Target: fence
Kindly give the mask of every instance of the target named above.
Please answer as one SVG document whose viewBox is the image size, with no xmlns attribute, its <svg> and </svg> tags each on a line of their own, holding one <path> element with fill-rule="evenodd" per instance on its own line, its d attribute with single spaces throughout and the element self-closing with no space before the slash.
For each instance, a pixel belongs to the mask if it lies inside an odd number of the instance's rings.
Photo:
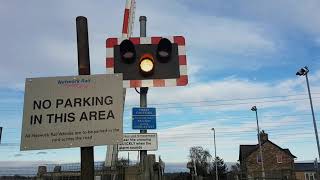
<svg viewBox="0 0 320 180">
<path fill-rule="evenodd" d="M 138 180 L 142 173 L 142 169 L 139 165 L 137 166 L 119 166 L 114 168 L 106 167 L 95 167 L 95 179 L 98 180 L 111 180 L 109 179 L 123 180 L 127 179 L 134 180 Z M 44 166 L 40 166 L 39 171 L 37 176 L 37 180 L 80 180 L 80 176 L 81 174 L 79 170 L 71 171 L 73 170 L 63 171 L 61 170 L 61 166 L 56 166 L 52 172 L 46 172 L 46 170 Z"/>
<path fill-rule="evenodd" d="M 149 155 L 144 159 L 143 163 L 132 166 L 119 165 L 119 166 L 111 168 L 112 167 L 105 167 L 103 163 L 95 163 L 95 179 L 98 180 L 159 180 L 163 180 L 164 166 L 160 163 L 155 161 L 155 155 Z M 28 176 L 4 176 L 0 177 L 0 180 L 61 180 L 80 180 L 81 173 L 80 172 L 80 163 L 74 163 L 72 164 L 57 165 L 43 166 L 39 166 L 38 171 L 36 175 Z"/>
<path fill-rule="evenodd" d="M 239 173 L 238 176 L 240 180 L 263 180 L 261 179 L 270 180 L 296 180 L 295 173 L 293 170 L 289 169 L 284 169 L 280 170 L 266 170 L 265 173 L 265 178 L 262 178 L 262 171 L 252 171 L 245 173 Z"/>
</svg>

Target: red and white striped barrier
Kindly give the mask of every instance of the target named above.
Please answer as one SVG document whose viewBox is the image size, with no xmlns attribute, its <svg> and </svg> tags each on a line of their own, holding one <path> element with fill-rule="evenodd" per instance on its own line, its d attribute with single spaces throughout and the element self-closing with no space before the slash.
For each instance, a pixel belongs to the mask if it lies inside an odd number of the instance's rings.
<svg viewBox="0 0 320 180">
<path fill-rule="evenodd" d="M 184 86 L 188 84 L 187 65 L 185 46 L 185 40 L 183 36 L 172 36 L 170 37 L 144 37 L 122 38 L 108 38 L 106 41 L 106 62 L 107 74 L 114 74 L 114 46 L 119 45 L 123 40 L 127 39 L 131 40 L 135 44 L 158 44 L 161 38 L 166 38 L 172 42 L 170 43 L 175 43 L 178 45 L 179 67 L 180 73 L 180 77 L 176 79 L 164 79 L 142 80 L 123 80 L 123 87 L 126 88 L 149 87 L 156 87 L 179 86 Z"/>
<path fill-rule="evenodd" d="M 123 24 L 122 33 L 122 37 L 126 38 L 131 37 L 133 28 L 134 21 L 135 7 L 135 0 L 127 0 L 126 3 L 124 14 Z"/>
<path fill-rule="evenodd" d="M 124 14 L 123 20 L 122 35 L 123 38 L 127 38 L 131 37 L 133 28 L 134 20 L 135 8 L 135 4 L 136 6 L 135 0 L 126 0 L 126 4 Z M 107 165 L 105 166 L 110 166 L 113 164 L 115 164 L 115 162 L 118 156 L 117 144 L 116 146 L 110 145 L 108 145 L 106 160 L 105 164 Z M 125 102 L 126 90 L 126 89 L 125 88 L 123 92 L 124 96 L 124 100 Z"/>
</svg>

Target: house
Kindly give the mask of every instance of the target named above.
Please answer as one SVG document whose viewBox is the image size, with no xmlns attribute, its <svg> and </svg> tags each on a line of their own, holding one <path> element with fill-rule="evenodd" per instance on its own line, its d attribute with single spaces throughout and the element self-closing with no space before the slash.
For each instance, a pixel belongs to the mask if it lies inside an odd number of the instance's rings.
<svg viewBox="0 0 320 180">
<path fill-rule="evenodd" d="M 315 180 L 316 178 L 316 172 L 317 166 L 316 168 L 316 163 L 294 163 L 295 175 L 297 180 Z M 320 166 L 319 162 L 318 164 L 318 168 Z"/>
<path fill-rule="evenodd" d="M 262 154 L 263 164 L 264 166 L 265 178 L 284 179 L 295 179 L 294 166 L 294 160 L 296 157 L 291 153 L 289 149 L 284 149 L 280 147 L 268 139 L 268 134 L 263 131 L 258 135 L 260 135 Z M 254 179 L 262 179 L 262 163 L 260 155 L 260 151 L 259 144 L 252 145 L 240 145 L 239 156 L 240 166 L 242 174 L 241 178 Z"/>
</svg>

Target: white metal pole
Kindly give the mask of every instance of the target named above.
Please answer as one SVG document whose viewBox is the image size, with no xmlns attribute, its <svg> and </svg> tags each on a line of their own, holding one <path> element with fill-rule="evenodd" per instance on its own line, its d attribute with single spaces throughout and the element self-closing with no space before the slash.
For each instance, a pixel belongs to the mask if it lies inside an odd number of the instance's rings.
<svg viewBox="0 0 320 180">
<path fill-rule="evenodd" d="M 215 154 L 215 158 L 216 172 L 216 180 L 220 179 L 218 177 L 218 171 L 217 162 L 216 149 L 216 145 L 215 132 L 215 128 L 214 131 L 214 140 Z"/>
<path fill-rule="evenodd" d="M 218 170 L 217 163 L 216 148 L 216 143 L 215 134 L 215 130 L 213 127 L 212 129 L 214 133 L 214 149 L 215 153 L 214 151 L 215 155 L 215 170 L 216 180 L 220 179 L 218 177 Z"/>
<path fill-rule="evenodd" d="M 318 157 L 320 160 L 320 151 L 319 140 L 318 135 L 316 122 L 313 108 L 311 93 L 309 83 L 308 76 L 309 70 L 307 66 L 306 66 L 302 68 L 295 74 L 301 76 L 306 76 L 306 80 L 308 92 L 310 103 L 310 104 L 312 115 L 314 128 L 316 139 L 318 151 Z M 317 174 L 319 178 L 319 169 L 316 171 L 318 171 Z"/>
</svg>

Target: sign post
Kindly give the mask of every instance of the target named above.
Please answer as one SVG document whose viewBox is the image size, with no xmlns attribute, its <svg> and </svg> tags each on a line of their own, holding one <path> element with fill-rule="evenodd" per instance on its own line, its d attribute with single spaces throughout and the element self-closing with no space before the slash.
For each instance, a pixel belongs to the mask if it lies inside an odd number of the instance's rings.
<svg viewBox="0 0 320 180">
<path fill-rule="evenodd" d="M 108 38 L 106 41 L 106 68 L 108 74 L 121 73 L 123 74 L 123 88 L 135 88 L 140 95 L 140 107 L 144 108 L 147 107 L 147 93 L 149 87 L 187 86 L 188 82 L 187 65 L 185 42 L 185 38 L 181 36 L 159 37 L 161 36 L 150 37 L 146 37 L 146 23 L 147 19 L 146 16 L 140 16 L 139 20 L 140 22 L 140 37 L 116 38 Z M 140 150 L 140 162 L 143 162 L 143 158 L 148 155 L 146 150 Z M 144 127 L 138 128 L 138 125 L 136 129 L 140 129 L 140 133 L 143 134 L 147 133 L 148 127 Z M 153 121 L 152 117 L 145 117 L 144 121 Z M 139 93 L 136 88 L 141 88 Z M 132 118 L 136 120 L 137 116 Z M 137 121 L 133 121 L 134 124 Z"/>
<path fill-rule="evenodd" d="M 76 19 L 77 40 L 78 60 L 78 69 L 79 75 L 90 75 L 90 60 L 89 47 L 88 32 L 88 28 L 87 21 L 86 17 L 80 16 L 79 15 Z M 94 178 L 94 151 L 93 147 L 81 147 L 80 154 L 81 152 L 81 180 L 90 179 L 88 180 L 93 180 Z"/>
<path fill-rule="evenodd" d="M 148 87 L 141 87 L 140 90 L 140 107 L 147 107 L 147 97 Z M 140 37 L 146 37 L 146 25 L 147 17 L 145 16 L 141 16 L 139 17 L 140 27 Z M 140 163 L 143 163 L 143 159 L 147 156 L 147 150 L 141 150 L 140 153 Z M 140 133 L 147 133 L 147 131 L 146 129 L 142 129 L 141 128 Z"/>
</svg>

